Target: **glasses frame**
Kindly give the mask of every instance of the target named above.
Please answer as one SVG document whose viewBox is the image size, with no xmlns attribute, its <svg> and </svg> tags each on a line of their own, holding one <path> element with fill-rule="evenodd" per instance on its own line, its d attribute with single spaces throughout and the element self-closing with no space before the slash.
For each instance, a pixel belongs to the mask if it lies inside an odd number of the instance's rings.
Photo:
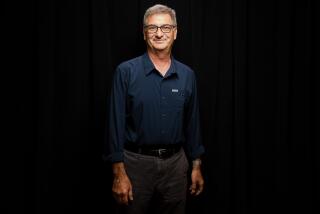
<svg viewBox="0 0 320 214">
<path fill-rule="evenodd" d="M 145 29 L 147 33 L 153 34 L 157 33 L 159 28 L 160 28 L 161 32 L 164 33 L 170 33 L 175 27 L 176 29 L 176 25 L 165 24 L 160 26 L 155 25 L 151 24 L 152 25 L 145 25 L 144 28 Z M 152 26 L 157 28 L 155 32 L 150 32 L 148 28 Z M 166 27 L 170 26 L 170 31 L 166 32 L 162 30 L 164 29 L 161 29 L 166 26 Z"/>
</svg>

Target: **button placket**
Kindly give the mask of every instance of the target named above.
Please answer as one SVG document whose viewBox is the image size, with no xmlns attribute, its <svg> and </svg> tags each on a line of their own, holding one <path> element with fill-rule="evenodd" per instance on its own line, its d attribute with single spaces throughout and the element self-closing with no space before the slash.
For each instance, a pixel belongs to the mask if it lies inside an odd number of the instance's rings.
<svg viewBox="0 0 320 214">
<path fill-rule="evenodd" d="M 160 105 L 160 119 L 161 117 L 160 126 L 161 126 L 160 129 L 161 136 L 162 136 L 166 133 L 165 128 L 166 121 L 165 123 L 166 117 L 167 115 L 165 111 L 167 104 L 167 94 L 165 93 L 165 89 L 164 85 L 165 81 L 165 78 L 161 80 L 160 87 L 160 92 L 161 96 Z"/>
</svg>

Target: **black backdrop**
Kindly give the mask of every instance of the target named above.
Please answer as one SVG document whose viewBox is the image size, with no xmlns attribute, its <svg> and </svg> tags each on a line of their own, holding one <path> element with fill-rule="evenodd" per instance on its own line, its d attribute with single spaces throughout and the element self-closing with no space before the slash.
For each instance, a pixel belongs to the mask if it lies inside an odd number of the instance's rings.
<svg viewBox="0 0 320 214">
<path fill-rule="evenodd" d="M 8 28 L 18 33 L 12 38 L 27 46 L 27 50 L 15 49 L 7 54 L 22 57 L 11 66 L 23 64 L 24 69 L 12 72 L 15 86 L 10 88 L 14 96 L 11 103 L 18 107 L 18 123 L 14 124 L 15 133 L 11 138 L 20 143 L 13 143 L 15 154 L 10 161 L 18 163 L 9 171 L 13 185 L 8 187 L 9 213 L 114 213 L 111 192 L 111 180 L 110 167 L 102 162 L 108 94 L 115 66 L 122 61 L 143 54 L 145 47 L 141 31 L 143 14 L 146 8 L 156 3 L 164 3 L 176 9 L 178 22 L 178 37 L 173 51 L 176 58 L 191 66 L 195 70 L 198 80 L 203 138 L 206 149 L 203 168 L 206 185 L 205 192 L 199 198 L 189 198 L 188 213 L 260 213 L 300 211 L 304 213 L 311 213 L 319 207 L 319 110 L 319 84 L 318 37 L 319 17 L 318 2 L 310 0 L 301 1 L 279 0 L 222 0 L 202 1 L 198 0 L 170 1 L 135 0 L 127 1 L 106 0 L 92 1 L 87 0 L 43 1 L 38 0 L 10 6 L 14 10 L 5 17 L 15 23 Z"/>
</svg>

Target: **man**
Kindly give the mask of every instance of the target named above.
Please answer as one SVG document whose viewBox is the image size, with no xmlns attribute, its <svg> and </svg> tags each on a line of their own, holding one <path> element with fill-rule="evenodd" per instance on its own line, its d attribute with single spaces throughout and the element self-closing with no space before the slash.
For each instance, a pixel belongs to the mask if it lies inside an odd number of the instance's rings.
<svg viewBox="0 0 320 214">
<path fill-rule="evenodd" d="M 110 104 L 110 136 L 109 143 L 110 153 L 108 158 L 112 163 L 112 167 L 114 178 L 112 190 L 114 196 L 118 203 L 122 205 L 126 213 L 144 214 L 148 211 L 151 200 L 159 213 L 184 213 L 187 188 L 187 173 L 189 165 L 185 152 L 192 161 L 191 184 L 190 189 L 191 195 L 198 195 L 202 192 L 204 183 L 200 166 L 201 162 L 200 157 L 204 152 L 203 146 L 201 145 L 197 93 L 195 75 L 190 68 L 174 59 L 171 54 L 172 45 L 177 36 L 177 25 L 175 11 L 167 6 L 157 4 L 151 7 L 145 12 L 143 35 L 147 45 L 147 51 L 144 55 L 122 63 L 117 67 L 112 88 Z"/>
</svg>

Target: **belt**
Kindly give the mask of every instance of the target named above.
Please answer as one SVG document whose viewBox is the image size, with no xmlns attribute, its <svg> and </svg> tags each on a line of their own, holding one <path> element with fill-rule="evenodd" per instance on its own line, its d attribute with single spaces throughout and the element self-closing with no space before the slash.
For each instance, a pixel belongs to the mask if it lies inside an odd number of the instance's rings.
<svg viewBox="0 0 320 214">
<path fill-rule="evenodd" d="M 162 158 L 160 159 L 165 159 L 170 157 L 176 153 L 179 152 L 182 146 L 179 144 L 165 145 L 153 146 L 155 145 L 149 146 L 139 146 L 131 144 L 129 144 L 124 146 L 125 149 L 132 152 L 144 155 L 147 155 Z"/>
</svg>

